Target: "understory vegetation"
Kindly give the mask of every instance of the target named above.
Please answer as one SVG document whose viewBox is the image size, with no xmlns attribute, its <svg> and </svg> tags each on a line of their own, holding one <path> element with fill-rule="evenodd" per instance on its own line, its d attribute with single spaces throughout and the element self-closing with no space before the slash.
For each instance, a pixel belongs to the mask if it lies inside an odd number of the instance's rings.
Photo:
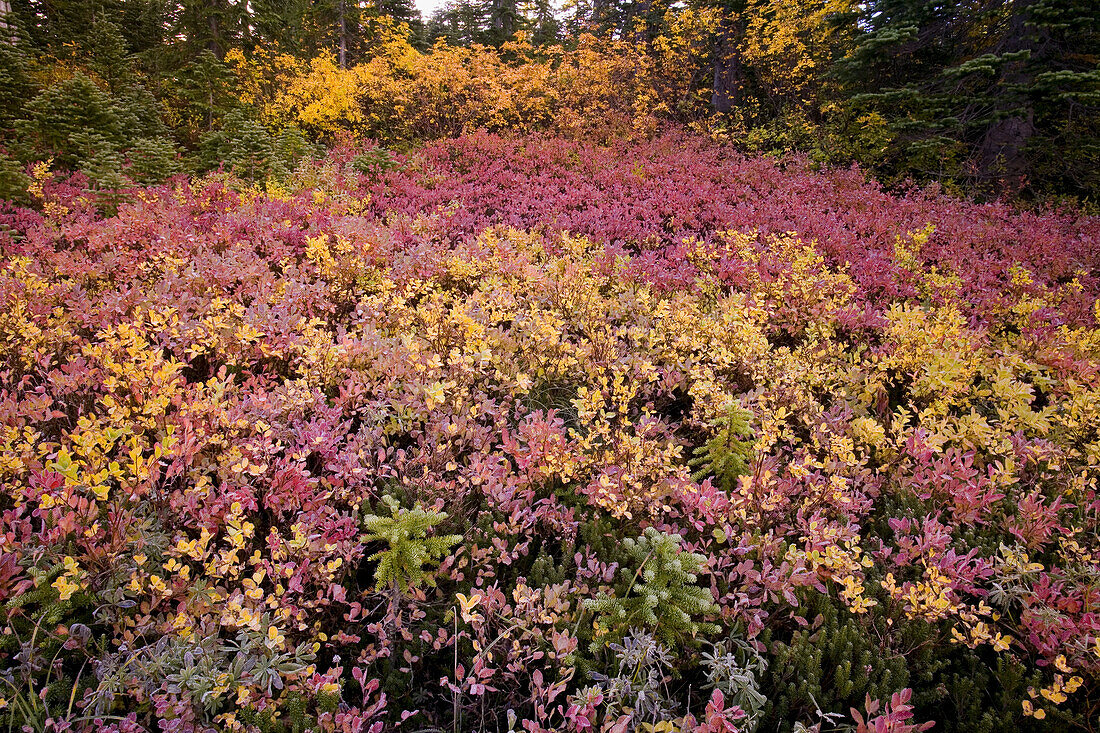
<svg viewBox="0 0 1100 733">
<path fill-rule="evenodd" d="M 0 208 L 0 727 L 31 731 L 307 731 L 661 731 L 738 732 L 1095 731 L 1100 707 L 1100 499 L 1100 219 L 1073 208 L 1022 210 L 1002 201 L 975 203 L 930 186 L 886 189 L 857 167 L 822 168 L 812 156 L 750 156 L 704 132 L 584 141 L 566 132 L 503 136 L 477 131 L 396 152 L 353 140 L 319 152 L 307 136 L 279 135 L 239 112 L 202 140 L 222 170 L 190 178 L 137 160 L 179 160 L 155 122 L 138 138 L 106 137 L 42 122 L 35 135 L 68 135 L 75 174 L 45 162 L 10 168 L 17 201 Z M 103 106 L 116 117 L 141 108 L 140 95 L 121 86 Z M 90 103 L 109 92 L 77 74 L 65 81 Z M 29 120 L 49 120 L 61 107 L 33 101 Z"/>
</svg>

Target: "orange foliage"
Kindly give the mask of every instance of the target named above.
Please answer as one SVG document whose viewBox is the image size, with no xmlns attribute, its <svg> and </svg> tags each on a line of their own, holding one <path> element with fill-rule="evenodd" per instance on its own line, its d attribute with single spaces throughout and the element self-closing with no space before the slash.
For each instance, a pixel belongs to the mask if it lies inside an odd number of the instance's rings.
<svg viewBox="0 0 1100 733">
<path fill-rule="evenodd" d="M 330 53 L 305 62 L 284 54 L 258 49 L 248 58 L 236 51 L 227 58 L 236 72 L 244 101 L 256 107 L 263 122 L 275 128 L 292 123 L 321 138 L 347 132 L 393 142 L 456 136 L 476 130 L 523 132 L 550 130 L 570 136 L 621 137 L 652 134 L 660 121 L 690 106 L 696 81 L 687 58 L 696 51 L 687 32 L 656 39 L 650 50 L 627 41 L 582 36 L 574 49 L 534 47 L 522 33 L 499 49 L 483 46 L 453 47 L 440 42 L 423 54 L 409 44 L 403 25 L 383 22 L 376 34 L 376 51 L 369 62 L 342 70 Z M 704 13 L 687 13 L 676 19 L 677 27 L 695 33 L 712 20 Z"/>
</svg>

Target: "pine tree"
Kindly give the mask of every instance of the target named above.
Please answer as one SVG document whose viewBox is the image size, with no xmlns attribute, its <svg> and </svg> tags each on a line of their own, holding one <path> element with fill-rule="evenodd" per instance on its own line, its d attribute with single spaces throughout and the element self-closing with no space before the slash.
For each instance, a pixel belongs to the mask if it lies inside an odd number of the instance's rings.
<svg viewBox="0 0 1100 733">
<path fill-rule="evenodd" d="M 129 141 L 139 138 L 150 138 L 167 137 L 171 134 L 164 122 L 166 111 L 163 105 L 140 83 L 126 85 L 114 98 L 114 109 L 118 116 L 126 146 L 129 147 Z"/>
<path fill-rule="evenodd" d="M 714 112 L 721 114 L 730 114 L 741 102 L 746 81 L 742 56 L 742 46 L 745 30 L 746 0 L 722 0 L 716 4 L 719 17 L 719 22 L 713 46 L 712 59 L 711 107 Z"/>
<path fill-rule="evenodd" d="M 203 50 L 170 77 L 168 87 L 170 95 L 168 102 L 171 116 L 175 121 L 177 132 L 185 143 L 194 144 L 198 142 L 201 134 L 216 126 L 229 111 L 234 108 L 236 101 L 233 95 L 234 78 L 231 70 L 210 51 Z"/>
<path fill-rule="evenodd" d="M 32 182 L 31 178 L 26 175 L 23 164 L 5 153 L 0 153 L 0 200 L 13 201 L 26 204 L 29 200 L 28 189 Z"/>
<path fill-rule="evenodd" d="M 261 180 L 267 175 L 272 152 L 271 135 L 244 109 L 235 109 L 227 114 L 220 129 L 203 135 L 200 150 L 200 165 L 207 170 L 223 166 L 241 178 L 253 182 Z"/>
<path fill-rule="evenodd" d="M 83 45 L 88 58 L 88 66 L 97 77 L 107 83 L 109 90 L 117 92 L 131 77 L 133 69 L 128 47 L 119 27 L 98 14 L 93 22 Z"/>
<path fill-rule="evenodd" d="M 270 166 L 271 174 L 279 180 L 284 180 L 290 176 L 301 161 L 315 156 L 317 152 L 298 127 L 293 125 L 284 128 L 276 138 L 273 147 Z"/>
<path fill-rule="evenodd" d="M 128 177 L 140 185 L 146 186 L 158 184 L 182 172 L 182 163 L 179 157 L 179 151 L 174 143 L 166 137 L 137 138 L 127 152 L 129 165 L 125 171 Z"/>
<path fill-rule="evenodd" d="M 391 18 L 399 22 L 409 24 L 413 37 L 423 32 L 423 21 L 419 11 L 412 0 L 376 0 L 372 9 L 377 15 Z"/>
<path fill-rule="evenodd" d="M 519 27 L 520 19 L 516 0 L 488 0 L 487 11 L 488 28 L 486 29 L 485 38 L 492 45 L 498 46 L 512 38 Z"/>
<path fill-rule="evenodd" d="M 256 35 L 282 52 L 300 56 L 307 56 L 317 45 L 316 39 L 309 38 L 314 29 L 312 18 L 314 3 L 310 0 L 251 0 L 250 5 L 252 12 L 251 22 L 254 27 Z"/>
<path fill-rule="evenodd" d="M 561 27 L 553 2 L 549 0 L 530 0 L 521 8 L 521 12 L 531 33 L 531 43 L 537 47 L 543 47 L 555 44 L 560 41 Z"/>
<path fill-rule="evenodd" d="M 1032 181 L 1036 174 L 1057 175 L 1042 160 L 1057 149 L 1062 179 L 1083 193 L 1097 190 L 1095 131 L 1100 120 L 1100 7 L 1085 0 L 983 0 L 977 3 L 930 0 L 879 0 L 864 5 L 859 24 L 864 29 L 852 54 L 836 67 L 856 106 L 877 111 L 892 120 L 898 141 L 892 162 L 900 172 L 914 171 L 923 175 L 966 177 L 992 192 L 1018 192 L 1026 186 L 1041 187 L 1045 183 Z"/>
<path fill-rule="evenodd" d="M 488 26 L 487 6 L 479 0 L 451 0 L 433 13 L 428 22 L 426 32 L 429 41 L 443 39 L 450 45 L 468 45 L 484 42 Z"/>
<path fill-rule="evenodd" d="M 97 207 L 109 215 L 113 215 L 117 210 L 118 205 L 126 199 L 125 190 L 129 185 L 122 172 L 123 164 L 123 155 L 115 144 L 95 132 L 73 134 L 73 142 L 78 150 L 80 170 L 87 178 L 90 185 L 89 189 L 96 202 Z"/>
<path fill-rule="evenodd" d="M 79 148 L 73 136 L 83 133 L 96 135 L 117 148 L 124 142 L 123 125 L 115 108 L 115 102 L 109 94 L 102 90 L 85 74 L 77 73 L 72 77 L 51 86 L 35 97 L 24 107 L 23 118 L 14 123 L 22 146 L 29 149 L 26 154 L 56 155 L 57 163 L 63 167 L 73 167 L 80 161 Z"/>
<path fill-rule="evenodd" d="M 16 29 L 13 43 L 0 43 L 0 139 L 11 138 L 13 123 L 20 117 L 23 107 L 39 92 L 33 76 L 26 42 Z"/>
<path fill-rule="evenodd" d="M 145 53 L 163 45 L 170 8 L 167 0 L 11 0 L 12 22 L 19 28 L 36 52 L 60 59 L 88 61 L 93 60 L 96 54 L 97 23 L 108 22 L 116 26 L 128 52 Z"/>
<path fill-rule="evenodd" d="M 174 28 L 176 35 L 182 37 L 187 48 L 194 54 L 204 49 L 214 54 L 220 61 L 230 49 L 248 46 L 245 42 L 250 30 L 248 7 L 246 3 L 238 3 L 227 0 L 181 0 L 176 10 Z"/>
</svg>

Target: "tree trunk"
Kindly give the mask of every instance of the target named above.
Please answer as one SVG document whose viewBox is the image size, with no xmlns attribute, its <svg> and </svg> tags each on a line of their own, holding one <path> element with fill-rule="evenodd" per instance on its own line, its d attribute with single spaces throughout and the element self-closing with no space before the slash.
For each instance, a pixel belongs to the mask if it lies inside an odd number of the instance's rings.
<svg viewBox="0 0 1100 733">
<path fill-rule="evenodd" d="M 208 16 L 208 27 L 210 34 L 207 46 L 210 51 L 219 59 L 223 59 L 225 51 L 223 47 L 219 17 L 221 8 L 219 2 L 212 2 L 209 7 Z"/>
<path fill-rule="evenodd" d="M 515 23 L 516 11 L 513 3 L 507 0 L 503 4 L 502 30 L 503 36 L 503 40 L 507 41 L 511 39 L 515 32 Z"/>
<path fill-rule="evenodd" d="M 711 104 L 714 111 L 723 114 L 728 113 L 737 105 L 742 74 L 739 43 L 742 32 L 741 27 L 743 21 L 740 14 L 727 9 L 720 20 L 716 50 L 715 54 Z"/>
<path fill-rule="evenodd" d="M 633 38 L 636 45 L 640 48 L 648 48 L 651 40 L 650 35 L 649 19 L 652 8 L 652 0 L 638 0 L 629 5 L 622 22 L 620 37 L 624 39 Z"/>
<path fill-rule="evenodd" d="M 597 28 L 602 29 L 607 20 L 609 13 L 609 0 L 594 0 L 592 10 L 591 22 L 597 26 Z"/>
<path fill-rule="evenodd" d="M 514 35 L 516 10 L 513 0 L 492 0 L 490 7 L 490 37 L 493 43 L 499 44 L 508 40 Z"/>
<path fill-rule="evenodd" d="M 252 26 L 252 19 L 249 4 L 245 1 L 240 17 L 240 37 L 242 46 L 250 51 L 253 49 Z"/>
<path fill-rule="evenodd" d="M 1025 115 L 1011 117 L 997 121 L 987 130 L 981 145 L 981 169 L 984 178 L 992 183 L 997 192 L 1013 195 L 1018 194 L 1026 183 L 1029 164 L 1025 151 L 1028 141 L 1036 132 L 1033 110 L 1027 110 Z"/>
<path fill-rule="evenodd" d="M 346 26 L 346 10 L 345 6 L 346 0 L 338 0 L 337 6 L 338 10 L 338 38 L 339 48 L 338 55 L 339 65 L 341 69 L 346 68 L 347 37 Z"/>
<path fill-rule="evenodd" d="M 1029 25 L 1030 0 L 1016 4 L 1001 46 L 997 51 L 1001 53 L 1017 53 L 1026 50 L 1032 52 L 1028 61 L 1009 61 L 1002 69 L 997 81 L 994 93 L 997 97 L 994 106 L 1000 114 L 987 128 L 980 145 L 979 160 L 982 177 L 991 184 L 996 192 L 1017 195 L 1025 184 L 1029 166 L 1026 151 L 1027 144 L 1036 132 L 1034 110 L 1029 102 L 1019 99 L 1017 91 L 1031 86 L 1035 82 L 1029 66 L 1035 60 L 1036 52 L 1032 30 Z"/>
<path fill-rule="evenodd" d="M 16 41 L 14 27 L 8 18 L 12 13 L 11 6 L 9 0 L 0 0 L 0 43 L 10 44 L 14 45 Z"/>
</svg>

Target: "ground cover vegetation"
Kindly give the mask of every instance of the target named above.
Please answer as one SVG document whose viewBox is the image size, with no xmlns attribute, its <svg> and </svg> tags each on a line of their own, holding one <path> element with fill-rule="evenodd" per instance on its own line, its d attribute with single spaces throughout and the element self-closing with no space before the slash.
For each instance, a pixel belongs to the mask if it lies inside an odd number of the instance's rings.
<svg viewBox="0 0 1100 733">
<path fill-rule="evenodd" d="M 304 0 L 0 0 L 0 729 L 45 733 L 557 732 L 861 733 L 1100 730 L 1100 217 L 1095 215 L 1100 166 L 1100 14 L 1093 3 L 1064 0 L 948 3 L 923 0 L 455 1 L 423 20 L 406 1 Z"/>
<path fill-rule="evenodd" d="M 337 149 L 261 186 L 223 174 L 128 190 L 110 217 L 84 175 L 30 169 L 29 206 L 8 206 L 0 219 L 0 528 L 0 719 L 14 730 L 909 731 L 1092 731 L 1098 718 L 1100 651 L 1096 482 L 1100 468 L 1100 219 L 1071 211 L 1037 213 L 950 197 L 932 187 L 893 194 L 855 168 L 819 171 L 809 159 L 748 157 L 696 134 L 600 145 L 550 136 L 502 137 L 480 132 L 397 155 L 367 145 Z"/>
</svg>

